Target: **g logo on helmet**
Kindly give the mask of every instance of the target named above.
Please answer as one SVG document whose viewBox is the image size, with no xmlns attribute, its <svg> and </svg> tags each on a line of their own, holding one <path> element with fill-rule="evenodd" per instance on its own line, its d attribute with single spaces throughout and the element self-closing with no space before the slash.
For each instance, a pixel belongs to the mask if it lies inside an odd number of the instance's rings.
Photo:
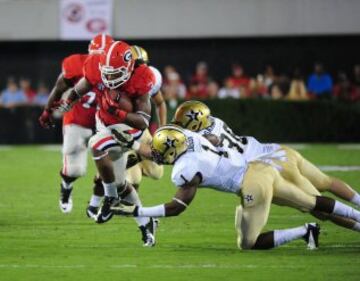
<svg viewBox="0 0 360 281">
<path fill-rule="evenodd" d="M 132 54 L 131 50 L 128 50 L 124 55 L 124 60 L 125 62 L 129 62 L 132 58 Z"/>
</svg>

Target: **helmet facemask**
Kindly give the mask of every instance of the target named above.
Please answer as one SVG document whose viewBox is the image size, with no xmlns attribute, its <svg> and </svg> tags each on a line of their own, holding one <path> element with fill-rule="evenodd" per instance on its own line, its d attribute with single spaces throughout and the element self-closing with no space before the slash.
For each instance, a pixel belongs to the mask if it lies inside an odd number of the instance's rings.
<svg viewBox="0 0 360 281">
<path fill-rule="evenodd" d="M 114 68 L 111 66 L 107 66 L 103 65 L 105 66 L 99 66 L 101 74 L 102 81 L 107 88 L 111 89 L 115 89 L 119 87 L 129 80 L 129 79 L 131 75 L 131 71 L 129 71 L 129 69 L 124 66 L 118 68 Z"/>
</svg>

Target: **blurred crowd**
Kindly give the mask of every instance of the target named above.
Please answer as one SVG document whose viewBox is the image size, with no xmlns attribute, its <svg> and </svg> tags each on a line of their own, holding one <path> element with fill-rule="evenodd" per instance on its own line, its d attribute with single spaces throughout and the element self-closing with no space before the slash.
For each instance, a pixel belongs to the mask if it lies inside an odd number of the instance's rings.
<svg viewBox="0 0 360 281">
<path fill-rule="evenodd" d="M 244 67 L 240 64 L 233 64 L 229 70 L 230 74 L 222 82 L 211 76 L 208 66 L 205 62 L 199 62 L 196 66 L 193 75 L 188 81 L 184 81 L 180 75 L 173 66 L 165 66 L 163 73 L 164 78 L 163 87 L 163 93 L 165 98 L 171 107 L 176 107 L 178 100 L 189 99 L 222 99 L 227 98 L 240 99 L 255 98 L 279 100 L 292 100 L 296 101 L 313 100 L 338 100 L 352 102 L 360 101 L 360 65 L 353 66 L 353 72 L 350 77 L 344 72 L 339 72 L 335 78 L 325 71 L 323 64 L 320 62 L 316 62 L 312 73 L 305 77 L 299 68 L 295 68 L 291 76 L 283 74 L 278 75 L 272 65 L 267 65 L 262 73 L 260 73 L 253 77 L 248 76 Z"/>
<path fill-rule="evenodd" d="M 223 99 L 227 98 L 238 99 L 258 98 L 262 99 L 285 100 L 301 101 L 312 100 L 335 100 L 351 102 L 355 102 L 360 101 L 360 65 L 354 65 L 351 75 L 341 71 L 334 77 L 325 71 L 323 64 L 319 61 L 314 64 L 313 72 L 306 76 L 298 68 L 294 69 L 292 75 L 277 74 L 272 65 L 267 65 L 262 73 L 257 74 L 254 78 L 246 74 L 246 69 L 240 64 L 233 64 L 229 69 L 229 76 L 222 81 L 211 76 L 210 71 L 206 62 L 200 62 L 196 64 L 193 75 L 187 79 L 183 79 L 174 66 L 167 65 L 163 70 L 163 81 L 162 92 L 168 104 L 171 108 L 175 108 L 180 100 L 195 99 L 199 100 L 214 99 Z M 29 78 L 22 78 L 17 81 L 14 77 L 9 77 L 6 86 L 0 95 L 0 107 L 12 108 L 17 106 L 30 105 L 44 106 L 46 104 L 49 92 L 49 88 L 43 82 L 39 82 L 35 90 L 33 87 Z"/>
<path fill-rule="evenodd" d="M 5 89 L 1 91 L 0 98 L 0 107 L 13 108 L 19 106 L 44 106 L 48 100 L 49 90 L 45 83 L 39 81 L 37 88 L 35 89 L 32 87 L 31 80 L 27 78 L 22 78 L 18 81 L 13 77 L 8 77 Z"/>
</svg>

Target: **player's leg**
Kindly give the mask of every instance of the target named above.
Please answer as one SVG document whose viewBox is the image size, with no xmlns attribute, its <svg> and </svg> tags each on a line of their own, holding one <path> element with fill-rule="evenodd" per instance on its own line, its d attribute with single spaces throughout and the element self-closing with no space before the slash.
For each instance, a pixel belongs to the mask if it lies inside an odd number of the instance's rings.
<svg viewBox="0 0 360 281">
<path fill-rule="evenodd" d="M 162 178 L 164 172 L 163 165 L 159 165 L 156 163 L 150 160 L 149 160 L 146 159 L 141 162 L 142 166 L 142 170 L 144 175 L 156 180 L 158 180 L 161 178 Z"/>
<path fill-rule="evenodd" d="M 126 170 L 126 181 L 130 183 L 137 191 L 142 179 L 142 166 L 141 162 L 137 164 Z"/>
<path fill-rule="evenodd" d="M 309 161 L 302 157 L 299 161 L 299 169 L 302 174 L 311 181 L 314 186 L 321 192 L 328 191 L 341 198 L 348 201 L 353 203 L 360 208 L 360 194 L 350 187 L 348 184 L 341 180 L 327 175 Z"/>
<path fill-rule="evenodd" d="M 93 132 L 89 129 L 85 128 L 75 125 L 66 125 L 63 129 L 63 146 L 62 150 L 63 158 L 63 166 L 60 175 L 62 177 L 60 197 L 61 197 L 59 203 L 61 211 L 65 213 L 71 212 L 72 208 L 72 201 L 71 194 L 73 186 L 73 182 L 79 177 L 85 175 L 87 166 L 87 141 Z"/>
<path fill-rule="evenodd" d="M 236 210 L 236 226 L 238 233 L 238 246 L 243 249 L 268 249 L 276 247 L 288 242 L 298 239 L 305 238 L 307 234 L 312 233 L 314 227 L 310 227 L 310 225 L 301 226 L 296 228 L 282 230 L 278 230 L 261 233 L 261 231 L 266 224 L 270 209 L 272 198 L 274 180 L 276 175 L 271 167 L 258 163 L 254 164 L 251 164 L 245 176 L 242 186 L 243 208 L 239 205 Z"/>
<path fill-rule="evenodd" d="M 86 211 L 87 216 L 92 219 L 96 219 L 96 217 L 104 195 L 104 190 L 101 178 L 98 175 L 94 177 L 94 180 L 93 193 L 89 202 L 89 204 Z"/>
<path fill-rule="evenodd" d="M 340 202 L 328 197 L 322 196 L 316 196 L 306 193 L 296 186 L 283 178 L 279 174 L 274 183 L 274 198 L 278 199 L 284 204 L 290 207 L 296 208 L 303 211 L 307 212 L 311 212 L 324 213 L 327 215 L 333 215 L 344 218 L 351 219 L 357 222 L 360 222 L 360 212 Z M 344 221 L 344 225 L 346 228 L 346 222 Z M 335 217 L 334 221 L 338 221 Z"/>
</svg>

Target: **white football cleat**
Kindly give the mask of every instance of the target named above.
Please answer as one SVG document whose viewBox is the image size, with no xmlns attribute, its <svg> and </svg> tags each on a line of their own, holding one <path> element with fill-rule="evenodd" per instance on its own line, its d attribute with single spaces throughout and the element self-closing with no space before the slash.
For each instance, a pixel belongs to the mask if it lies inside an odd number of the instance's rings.
<svg viewBox="0 0 360 281">
<path fill-rule="evenodd" d="M 69 213 L 72 211 L 73 205 L 71 194 L 72 190 L 72 188 L 70 189 L 66 189 L 61 185 L 60 197 L 59 204 L 60 210 L 64 213 Z"/>
</svg>

